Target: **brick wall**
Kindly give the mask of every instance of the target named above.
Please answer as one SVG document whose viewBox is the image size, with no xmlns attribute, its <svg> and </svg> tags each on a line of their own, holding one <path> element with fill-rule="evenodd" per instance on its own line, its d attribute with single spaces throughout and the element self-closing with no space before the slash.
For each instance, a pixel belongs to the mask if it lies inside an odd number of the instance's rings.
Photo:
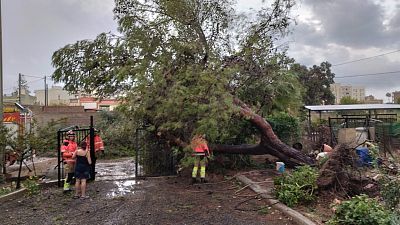
<svg viewBox="0 0 400 225">
<path fill-rule="evenodd" d="M 81 126 L 90 126 L 90 116 L 94 116 L 94 123 L 96 126 L 96 120 L 98 120 L 98 112 L 85 112 L 82 106 L 46 106 L 48 107 L 42 106 L 34 106 L 29 108 L 33 111 L 34 118 L 39 125 L 45 125 L 49 122 L 53 120 L 58 120 L 62 119 L 66 126 L 70 126 L 74 125 Z"/>
</svg>

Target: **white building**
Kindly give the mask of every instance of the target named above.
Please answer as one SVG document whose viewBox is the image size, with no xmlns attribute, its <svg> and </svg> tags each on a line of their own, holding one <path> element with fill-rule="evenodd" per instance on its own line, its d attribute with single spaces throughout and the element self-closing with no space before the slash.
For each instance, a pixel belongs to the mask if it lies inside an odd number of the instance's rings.
<svg viewBox="0 0 400 225">
<path fill-rule="evenodd" d="M 347 96 L 352 98 L 355 99 L 360 102 L 364 102 L 365 98 L 365 87 L 361 86 L 342 85 L 339 83 L 335 83 L 330 85 L 330 88 L 335 97 L 335 104 L 340 104 L 341 97 L 342 98 Z"/>
<path fill-rule="evenodd" d="M 69 105 L 70 99 L 74 99 L 74 96 L 69 94 L 67 91 L 62 89 L 62 87 L 58 86 L 52 86 L 52 87 L 48 89 L 48 105 Z M 45 105 L 45 90 L 43 89 L 41 90 L 35 90 L 35 95 L 37 99 L 37 103 L 40 105 Z"/>
</svg>

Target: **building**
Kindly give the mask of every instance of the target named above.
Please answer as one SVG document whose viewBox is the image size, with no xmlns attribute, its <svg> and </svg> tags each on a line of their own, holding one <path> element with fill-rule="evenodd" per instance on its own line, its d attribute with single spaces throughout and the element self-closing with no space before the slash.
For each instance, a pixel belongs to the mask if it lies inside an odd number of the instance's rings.
<svg viewBox="0 0 400 225">
<path fill-rule="evenodd" d="M 365 88 L 361 86 L 342 85 L 339 83 L 335 83 L 330 85 L 330 88 L 335 97 L 335 104 L 340 104 L 340 100 L 344 97 L 350 97 L 360 102 L 364 102 L 365 98 Z"/>
<path fill-rule="evenodd" d="M 397 91 L 393 92 L 391 96 L 392 96 L 392 102 L 398 104 L 400 103 L 400 91 Z"/>
<path fill-rule="evenodd" d="M 367 104 L 383 104 L 383 99 L 374 99 L 376 98 L 372 95 L 368 95 L 370 96 L 366 96 L 365 99 L 364 103 Z"/>
<path fill-rule="evenodd" d="M 16 90 L 9 95 L 4 95 L 3 98 L 4 103 L 10 103 L 14 104 L 15 102 L 19 102 L 19 100 L 21 100 L 20 103 L 23 105 L 33 105 L 36 103 L 37 99 L 35 96 L 31 96 L 30 93 L 30 91 L 24 88 L 22 88 L 21 91 L 21 95 L 18 94 L 18 90 Z"/>
<path fill-rule="evenodd" d="M 64 91 L 62 87 L 58 86 L 52 86 L 52 87 L 48 89 L 48 104 L 49 106 L 62 105 L 69 105 L 70 101 L 70 99 L 74 98 L 74 96 L 69 94 L 65 89 Z M 35 95 L 37 99 L 37 103 L 40 105 L 45 105 L 45 91 L 46 90 L 43 89 L 39 90 L 35 90 Z"/>
<path fill-rule="evenodd" d="M 70 106 L 83 106 L 86 112 L 87 111 L 112 111 L 121 103 L 116 99 L 101 99 L 89 96 L 81 95 L 76 95 L 74 99 L 70 99 Z"/>
</svg>

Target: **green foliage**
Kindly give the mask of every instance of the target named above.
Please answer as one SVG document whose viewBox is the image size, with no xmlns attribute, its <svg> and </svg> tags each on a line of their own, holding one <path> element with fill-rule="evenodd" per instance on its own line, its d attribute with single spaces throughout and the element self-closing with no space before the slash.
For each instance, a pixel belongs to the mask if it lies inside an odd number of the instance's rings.
<svg viewBox="0 0 400 225">
<path fill-rule="evenodd" d="M 40 193 L 40 187 L 39 185 L 36 177 L 29 177 L 28 179 L 22 182 L 22 186 L 27 189 L 27 192 L 29 196 L 35 195 Z"/>
<path fill-rule="evenodd" d="M 354 196 L 351 200 L 342 202 L 341 204 L 337 206 L 334 216 L 328 222 L 328 224 L 333 225 L 349 225 L 353 224 L 362 225 L 390 225 L 392 216 L 389 212 L 374 199 L 369 198 L 365 195 L 361 195 L 359 196 Z"/>
<path fill-rule="evenodd" d="M 5 195 L 12 192 L 12 188 L 10 187 L 0 187 L 0 196 Z"/>
<path fill-rule="evenodd" d="M 333 94 L 330 89 L 330 85 L 334 83 L 333 79 L 335 75 L 331 70 L 331 64 L 327 62 L 323 62 L 319 66 L 315 65 L 310 68 L 299 64 L 295 64 L 291 66 L 291 71 L 299 77 L 301 83 L 305 89 L 303 96 L 303 100 L 306 105 L 334 104 L 335 98 Z"/>
<path fill-rule="evenodd" d="M 315 192 L 317 188 L 317 184 L 316 184 L 318 173 L 315 169 L 308 166 L 302 166 L 295 170 L 292 174 L 285 174 L 281 176 L 274 179 L 275 189 L 275 194 L 278 200 L 290 207 L 292 207 L 301 203 L 305 203 L 313 201 L 315 198 Z"/>
<path fill-rule="evenodd" d="M 96 128 L 101 131 L 101 136 L 104 142 L 105 146 L 105 153 L 106 157 L 125 157 L 134 155 L 135 135 L 135 131 L 137 126 L 132 119 L 127 117 L 121 110 L 122 109 L 118 109 L 111 112 L 100 112 L 98 119 L 96 122 Z"/>
<path fill-rule="evenodd" d="M 56 156 L 58 147 L 57 142 L 57 133 L 59 129 L 65 127 L 65 119 L 58 120 L 52 120 L 46 124 L 42 125 L 38 125 L 35 121 L 32 125 L 33 128 L 30 134 L 25 135 L 24 139 L 28 142 L 27 144 L 33 149 L 35 149 L 37 153 L 43 156 Z"/>
<path fill-rule="evenodd" d="M 268 117 L 268 121 L 269 121 L 273 129 L 275 134 L 284 142 L 288 144 L 290 144 L 294 143 L 298 141 L 301 135 L 301 129 L 299 120 L 295 117 L 291 116 L 288 113 L 282 112 L 281 113 L 275 114 Z"/>
<path fill-rule="evenodd" d="M 397 179 L 392 177 L 392 178 L 386 177 L 388 176 L 383 176 L 380 180 L 380 193 L 383 200 L 387 208 L 394 210 L 395 209 L 399 209 L 400 205 L 399 206 L 400 200 L 400 180 Z"/>
<path fill-rule="evenodd" d="M 360 102 L 356 99 L 355 99 L 350 96 L 345 96 L 340 99 L 340 104 L 344 105 L 353 104 L 360 104 Z"/>
<path fill-rule="evenodd" d="M 254 141 L 254 129 L 249 128 L 248 123 L 238 123 L 238 107 L 232 102 L 236 96 L 256 109 L 262 116 L 276 111 L 297 110 L 301 104 L 300 98 L 302 89 L 297 77 L 287 69 L 293 62 L 273 42 L 286 35 L 288 26 L 292 20 L 289 12 L 295 2 L 291 0 L 277 0 L 269 7 L 265 5 L 247 16 L 235 10 L 235 2 L 230 0 L 212 1 L 152 0 L 148 1 L 136 0 L 116 0 L 115 14 L 121 36 L 103 33 L 93 40 L 83 40 L 66 46 L 55 52 L 52 59 L 55 69 L 53 76 L 55 81 L 65 83 L 65 88 L 71 92 L 81 90 L 101 96 L 116 95 L 123 96 L 125 116 L 135 121 L 144 121 L 149 125 L 148 131 L 159 135 L 160 139 L 179 140 L 188 143 L 194 133 L 206 133 L 208 141 L 219 144 L 229 139 Z M 126 131 L 121 128 L 116 128 L 115 134 Z M 110 137 L 108 141 L 117 142 Z"/>
</svg>

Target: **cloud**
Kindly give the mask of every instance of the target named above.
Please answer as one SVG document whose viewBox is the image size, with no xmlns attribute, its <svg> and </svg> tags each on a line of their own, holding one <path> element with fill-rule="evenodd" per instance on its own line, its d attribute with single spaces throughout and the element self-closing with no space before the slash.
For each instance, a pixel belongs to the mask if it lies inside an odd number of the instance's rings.
<svg viewBox="0 0 400 225">
<path fill-rule="evenodd" d="M 17 86 L 18 73 L 37 76 L 51 75 L 53 71 L 51 64 L 51 57 L 54 51 L 68 44 L 84 39 L 93 39 L 100 33 L 109 31 L 116 32 L 117 25 L 113 18 L 113 14 L 114 0 L 56 0 L 13 0 L 11 1 L 3 1 L 2 5 L 3 41 L 4 80 L 5 93 L 9 93 L 13 87 Z M 37 78 L 27 78 L 28 82 L 32 89 L 42 88 L 43 84 L 40 82 L 33 82 Z"/>
<path fill-rule="evenodd" d="M 371 1 L 367 0 L 337 0 L 333 1 L 323 0 L 306 0 L 303 2 L 311 8 L 315 19 L 321 22 L 322 31 L 328 43 L 332 43 L 359 48 L 375 46 L 381 46 L 383 42 L 379 40 L 385 39 L 385 28 L 383 24 L 384 18 L 384 12 L 382 6 Z"/>
</svg>

